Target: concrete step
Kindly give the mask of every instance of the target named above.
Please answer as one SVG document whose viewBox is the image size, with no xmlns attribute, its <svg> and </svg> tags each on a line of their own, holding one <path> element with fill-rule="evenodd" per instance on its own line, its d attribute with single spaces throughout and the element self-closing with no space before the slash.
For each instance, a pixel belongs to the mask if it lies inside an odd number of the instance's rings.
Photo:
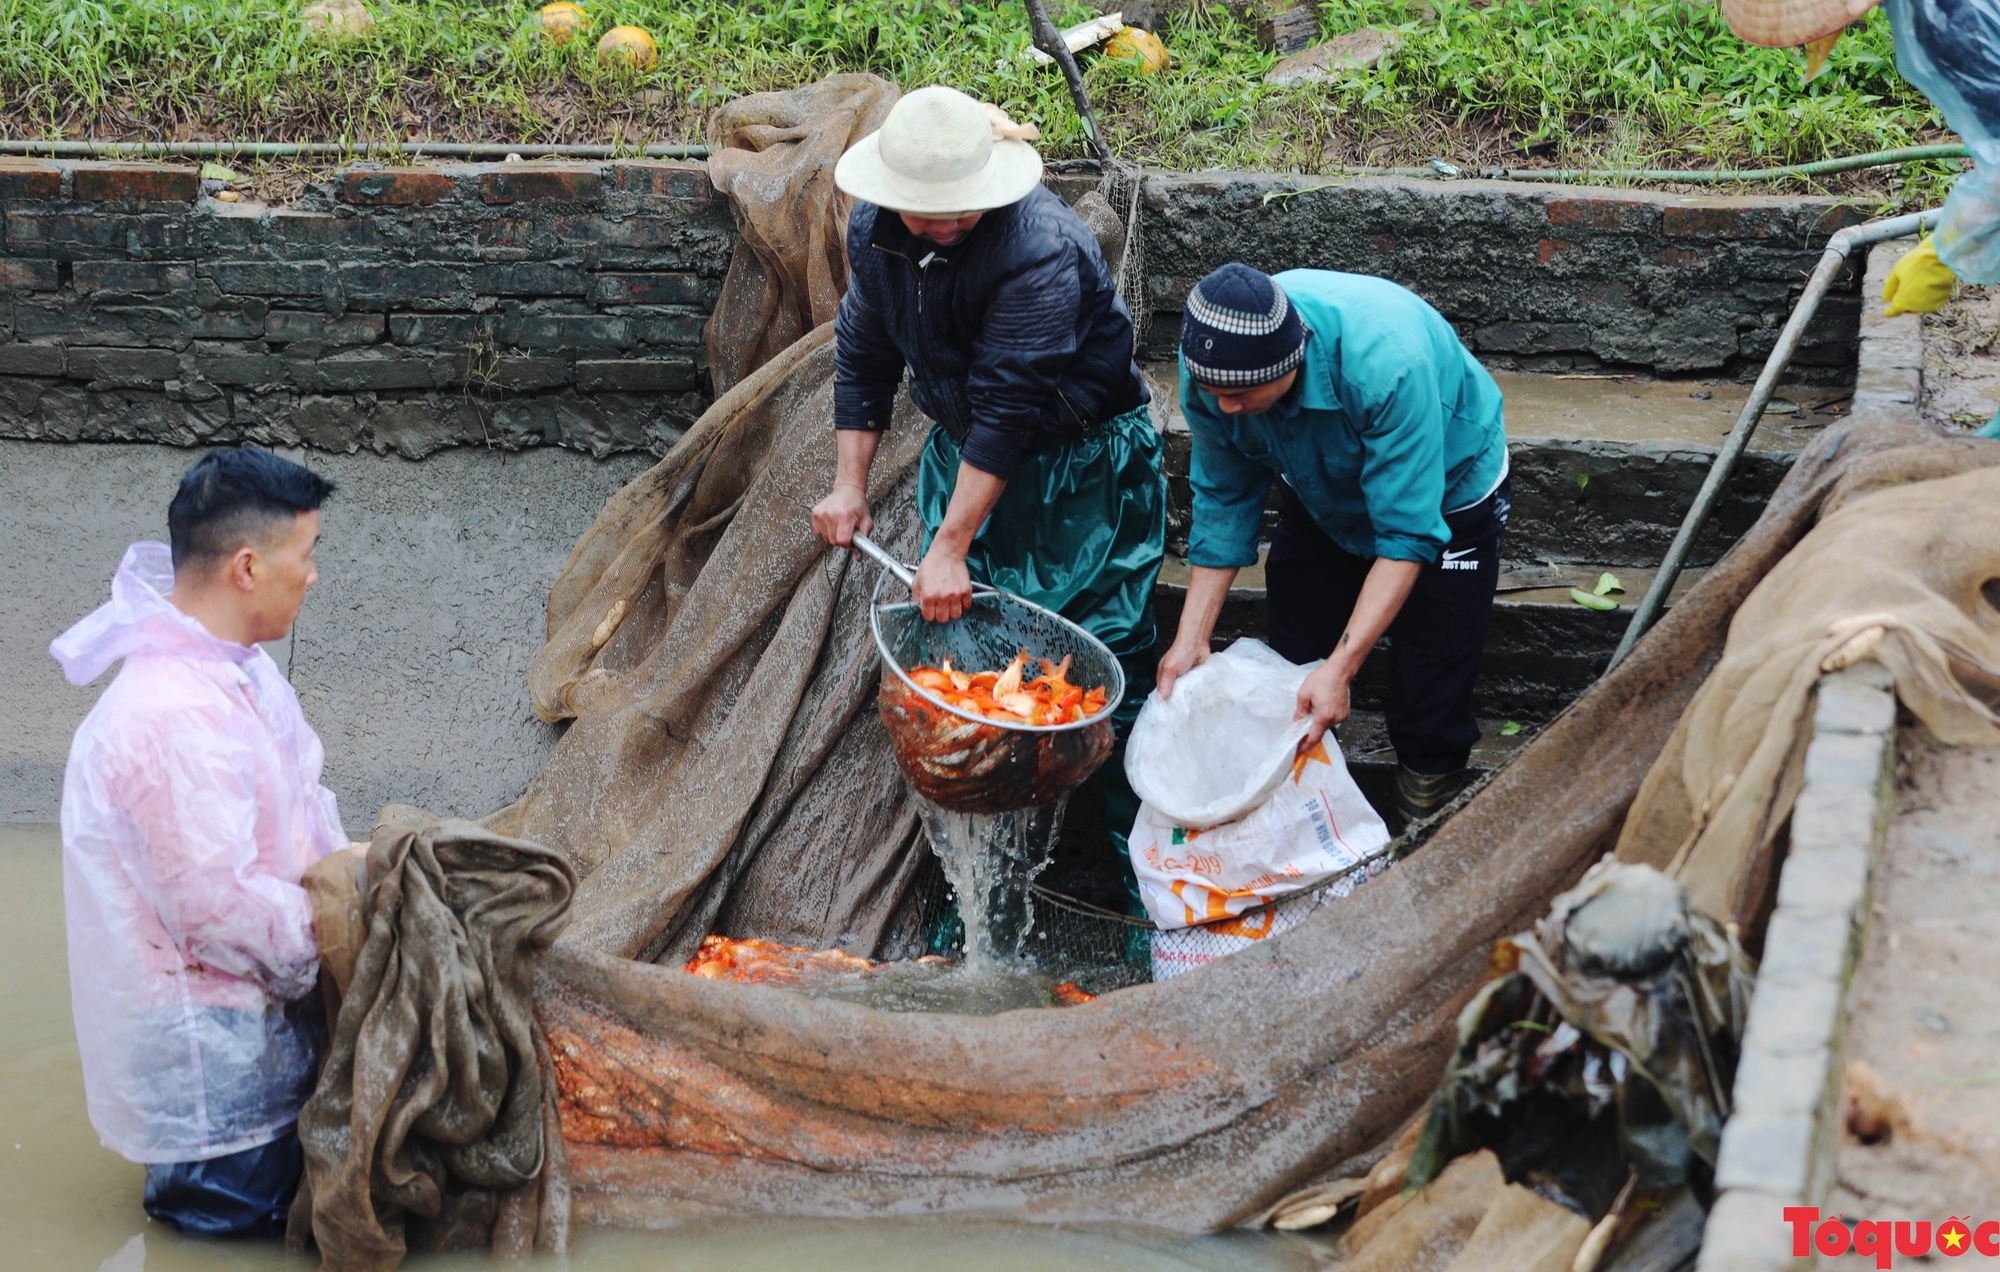
<svg viewBox="0 0 2000 1272">
<path fill-rule="evenodd" d="M 1509 559 L 1599 562 L 1628 567 L 1654 565 L 1660 560 L 1704 479 L 1719 444 L 1740 411 L 1748 390 L 1734 383 L 1607 376 L 1550 376 L 1496 372 L 1506 397 L 1514 507 L 1505 551 Z M 1781 409 L 1760 425 L 1709 525 L 1690 555 L 1691 564 L 1712 565 L 1755 520 L 1802 445 L 1843 410 L 1837 390 L 1785 390 Z M 1187 479 L 1192 443 L 1180 412 L 1171 363 L 1146 368 L 1160 409 L 1169 490 L 1168 541 L 1170 552 L 1185 553 L 1193 502 Z M 1275 519 L 1275 486 L 1266 514 L 1266 537 Z"/>
<path fill-rule="evenodd" d="M 1615 568 L 1653 565 L 1660 561 L 1707 475 L 1715 448 L 1677 441 L 1637 442 L 1533 438 L 1509 441 L 1513 504 L 1504 551 L 1510 559 L 1603 563 Z M 1748 451 L 1743 457 L 1712 517 L 1689 556 L 1691 565 L 1712 565 L 1753 524 L 1792 462 L 1792 454 Z M 1168 495 L 1167 550 L 1184 555 L 1192 525 L 1192 494 L 1187 477 L 1191 440 L 1186 433 L 1164 436 Z M 1275 483 L 1267 504 L 1263 534 L 1267 540 L 1276 523 L 1277 489 Z"/>
<path fill-rule="evenodd" d="M 1716 448 L 1739 416 L 1749 388 L 1732 382 L 1662 379 L 1604 374 L 1550 375 L 1495 372 L 1506 399 L 1513 509 L 1503 547 L 1505 567 L 1481 671 L 1477 709 L 1484 715 L 1538 722 L 1550 718 L 1601 674 L 1713 462 Z M 1753 524 L 1801 447 L 1845 409 L 1846 394 L 1837 389 L 1785 389 L 1759 428 L 1674 589 L 1681 594 Z M 1180 412 L 1173 363 L 1147 366 L 1160 409 L 1169 491 L 1168 558 L 1156 596 L 1163 647 L 1171 641 L 1184 601 L 1188 572 L 1183 556 L 1192 517 L 1188 471 L 1193 445 Z M 1261 565 L 1241 572 L 1216 630 L 1218 644 L 1268 631 Z M 1591 591 L 1604 571 L 1615 572 L 1624 588 L 1615 611 L 1596 611 L 1574 603 L 1571 587 Z M 1372 657 L 1354 688 L 1357 707 L 1379 710 L 1389 659 Z M 1275 524 L 1276 483 L 1266 510 L 1265 538 Z"/>
<path fill-rule="evenodd" d="M 1384 815 L 1393 807 L 1396 759 L 1381 712 L 1373 710 L 1356 710 L 1337 730 L 1340 747 L 1350 773 L 1369 802 Z M 1531 722 L 1481 718 L 1481 740 L 1474 748 L 1468 766 L 1480 774 L 1499 768 L 1530 741 L 1540 726 Z"/>
<path fill-rule="evenodd" d="M 1509 437 L 1636 442 L 1666 440 L 1717 447 L 1730 431 L 1749 395 L 1750 384 L 1715 378 L 1674 378 L 1607 372 L 1546 374 L 1488 368 L 1505 400 L 1505 422 Z M 1796 453 L 1827 423 L 1845 412 L 1852 390 L 1789 386 L 1779 389 L 1748 449 L 1759 452 Z M 1165 361 L 1142 364 L 1167 432 L 1187 432 L 1179 407 L 1177 362 Z"/>
</svg>

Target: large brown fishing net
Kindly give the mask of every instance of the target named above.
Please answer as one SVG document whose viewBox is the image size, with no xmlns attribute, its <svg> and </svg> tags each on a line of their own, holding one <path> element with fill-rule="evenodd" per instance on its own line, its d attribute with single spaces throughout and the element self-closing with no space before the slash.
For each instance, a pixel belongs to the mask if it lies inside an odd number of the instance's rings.
<svg viewBox="0 0 2000 1272">
<path fill-rule="evenodd" d="M 754 920 L 776 903 L 803 944 L 846 944 L 865 954 L 877 951 L 909 869 L 881 861 L 885 846 L 906 857 L 913 851 L 914 811 L 901 784 L 881 780 L 895 770 L 878 720 L 861 710 L 872 701 L 877 673 L 865 631 L 871 578 L 812 537 L 807 511 L 831 483 L 831 327 L 823 327 L 751 375 L 717 403 L 667 458 L 616 496 L 578 546 L 551 599 L 549 642 L 530 670 L 534 701 L 545 716 L 573 721 L 521 801 L 489 821 L 496 831 L 555 847 L 583 874 L 567 946 L 633 958 L 685 958 L 729 896 Z M 873 495 L 885 541 L 909 553 L 916 535 L 909 474 L 925 435 L 906 405 L 876 460 Z"/>
<path fill-rule="evenodd" d="M 983 1017 L 897 1015 L 756 986 L 715 982 L 562 943 L 542 964 L 537 1006 L 554 1045 L 564 1129 L 581 1217 L 616 1223 L 655 1222 L 706 1211 L 855 1214 L 994 1209 L 1037 1219 L 1126 1219 L 1198 1229 L 1236 1224 L 1393 1134 L 1430 1094 L 1453 1043 L 1455 1014 L 1486 979 L 1492 943 L 1532 926 L 1555 896 L 1616 843 L 1627 809 L 1720 651 L 1730 620 L 1752 589 L 1807 532 L 1830 493 L 1987 463 L 1992 449 L 1910 428 L 1871 426 L 1825 435 L 1803 454 L 1758 523 L 1613 674 L 1594 686 L 1414 855 L 1349 898 L 1326 906 L 1288 934 L 1164 983 L 1127 989 L 1078 1008 Z"/>
<path fill-rule="evenodd" d="M 547 643 L 531 673 L 537 711 L 571 725 L 523 799 L 489 820 L 490 830 L 555 848 L 580 875 L 569 931 L 539 960 L 534 989 L 578 1220 L 638 1225 L 715 1212 L 849 1216 L 972 1210 L 1042 1220 L 1131 1220 L 1199 1231 L 1255 1218 L 1299 1187 L 1363 1164 L 1427 1099 L 1453 1046 L 1455 1016 L 1485 979 L 1493 942 L 1527 928 L 1618 839 L 1627 810 L 1720 652 L 1732 615 L 1838 493 L 1979 467 L 1994 449 L 1906 427 L 1837 425 L 1801 455 L 1759 522 L 1614 673 L 1592 688 L 1407 861 L 1279 937 L 1176 978 L 1067 1009 L 982 1017 L 902 1013 L 683 974 L 678 964 L 710 930 L 895 955 L 912 941 L 911 886 L 926 850 L 873 708 L 877 669 L 864 629 L 872 572 L 814 540 L 807 513 L 832 476 L 830 307 L 815 278 L 838 288 L 838 201 L 824 194 L 829 160 L 894 90 L 851 79 L 741 106 L 780 120 L 757 153 L 718 157 L 735 200 L 746 227 L 798 215 L 835 219 L 797 234 L 763 230 L 754 285 L 732 292 L 714 326 L 718 368 L 733 357 L 743 374 L 664 460 L 609 501 L 551 592 Z M 915 554 L 910 475 L 926 427 L 904 403 L 877 461 L 872 493 L 880 537 L 905 559 Z M 1468 1158 L 1439 1180 L 1480 1177 L 1482 1200 L 1463 1206 L 1462 1245 L 1495 1195 L 1491 1163 Z M 773 312 L 819 324 L 780 352 L 757 349 Z M 1551 1248 L 1575 1245 L 1575 1223 L 1539 1210 Z M 1485 1241 L 1499 1249 L 1520 1234 L 1503 1215 Z"/>
<path fill-rule="evenodd" d="M 1234 1222 L 1385 1135 L 1426 1095 L 1449 1044 L 1451 1015 L 1484 977 L 1490 942 L 1527 926 L 1615 837 L 1625 810 L 1720 647 L 1729 620 L 1750 590 L 1807 530 L 1828 498 L 1987 463 L 1990 448 L 1879 425 L 1826 437 L 1805 454 L 1758 526 L 1616 674 L 1595 687 L 1421 851 L 1348 904 L 1331 906 L 1290 935 L 1168 984 L 1121 992 L 1086 1008 L 983 1019 L 893 1016 L 770 990 L 705 982 L 618 960 L 558 956 L 545 964 L 540 1005 L 557 1047 L 565 1129 L 585 1213 L 633 1223 L 710 1209 L 866 1213 L 881 1209 L 998 1208 L 1043 1217 L 1123 1217 L 1204 1227 Z"/>
<path fill-rule="evenodd" d="M 289 1216 L 288 1245 L 296 1252 L 310 1239 L 338 1272 L 385 1272 L 398 1266 L 407 1250 L 488 1247 L 502 1256 L 562 1248 L 569 1218 L 561 1140 L 553 1132 L 545 1047 L 531 994 L 535 960 L 563 928 L 576 876 L 567 864 L 545 847 L 506 839 L 465 821 L 434 821 L 419 828 L 384 825 L 369 846 L 364 890 L 355 858 L 342 852 L 315 866 L 306 878 L 322 940 L 322 969 L 340 992 L 331 1043 L 315 1092 L 300 1114 L 298 1129 L 306 1161 L 305 1177 Z"/>
<path fill-rule="evenodd" d="M 1682 878 L 1696 907 L 1750 927 L 1774 883 L 1772 844 L 1789 815 L 1801 783 L 1815 689 L 1821 675 L 1868 658 L 1892 671 L 1900 701 L 1949 745 L 2000 746 L 2000 720 L 1988 704 L 2000 698 L 2000 481 L 2000 471 L 1984 468 L 1954 476 L 1845 493 L 1826 502 L 1819 523 L 1745 602 L 1732 621 L 1726 653 L 1690 706 L 1638 798 L 1618 847 L 1619 858 L 1656 865 Z M 1967 459 L 1987 460 L 1994 449 L 1969 442 Z M 1959 452 L 1923 449 L 1926 466 Z"/>
<path fill-rule="evenodd" d="M 715 391 L 721 395 L 801 337 L 833 318 L 847 279 L 846 224 L 853 202 L 834 187 L 833 166 L 845 149 L 878 130 L 900 94 L 894 85 L 868 74 L 844 74 L 789 92 L 751 95 L 726 104 L 710 119 L 708 171 L 716 190 L 730 199 L 741 242 L 735 253 L 705 339 Z"/>
<path fill-rule="evenodd" d="M 557 847 L 583 873 L 570 947 L 680 963 L 715 926 L 869 955 L 900 952 L 916 935 L 896 918 L 922 858 L 911 797 L 898 781 L 880 723 L 870 711 L 877 673 L 866 631 L 872 575 L 825 548 L 809 529 L 809 507 L 832 485 L 832 318 L 844 280 L 845 199 L 832 196 L 831 163 L 895 101 L 895 88 L 871 76 L 844 76 L 792 93 L 744 98 L 718 114 L 714 135 L 724 151 L 712 162 L 745 230 L 709 338 L 719 362 L 744 373 L 661 462 L 613 498 L 574 550 L 550 597 L 547 645 L 530 669 L 532 698 L 544 719 L 574 721 L 523 799 L 489 821 L 496 830 Z M 926 426 L 904 400 L 873 469 L 878 538 L 912 556 L 918 535 L 910 489 Z M 773 331 L 802 334 L 772 351 Z"/>
</svg>

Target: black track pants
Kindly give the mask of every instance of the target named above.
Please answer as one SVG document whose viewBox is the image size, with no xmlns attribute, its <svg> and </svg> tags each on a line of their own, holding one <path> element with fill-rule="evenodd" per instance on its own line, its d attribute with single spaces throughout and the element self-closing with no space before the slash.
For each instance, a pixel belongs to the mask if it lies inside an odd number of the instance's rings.
<svg viewBox="0 0 2000 1272">
<path fill-rule="evenodd" d="M 1388 632 L 1390 665 L 1385 711 L 1388 732 L 1400 762 L 1421 775 L 1445 774 L 1464 768 L 1480 735 L 1471 704 L 1497 586 L 1500 548 L 1510 505 L 1510 480 L 1505 480 L 1485 501 L 1446 517 L 1452 537 L 1439 560 L 1426 566 Z M 1283 656 L 1299 664 L 1327 657 L 1344 631 L 1373 560 L 1346 552 L 1319 530 L 1289 486 L 1283 486 L 1281 512 L 1266 563 L 1270 643 Z"/>
</svg>

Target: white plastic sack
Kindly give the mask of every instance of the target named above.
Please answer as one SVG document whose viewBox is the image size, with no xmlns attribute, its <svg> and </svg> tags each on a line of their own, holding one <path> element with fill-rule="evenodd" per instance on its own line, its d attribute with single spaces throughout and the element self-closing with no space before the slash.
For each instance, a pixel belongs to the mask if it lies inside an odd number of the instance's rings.
<svg viewBox="0 0 2000 1272">
<path fill-rule="evenodd" d="M 1296 748 L 1308 730 L 1309 721 L 1293 719 L 1299 687 L 1316 664 L 1302 666 L 1289 662 L 1261 641 L 1244 637 L 1179 679 L 1169 700 L 1151 694 L 1134 724 L 1127 746 L 1126 773 L 1136 793 L 1157 813 L 1180 826 L 1207 827 L 1234 820 L 1263 804 L 1291 770 Z"/>
<path fill-rule="evenodd" d="M 1375 857 L 1366 869 L 1353 872 L 1320 889 L 1284 900 L 1244 917 L 1154 933 L 1151 944 L 1153 981 L 1163 981 L 1287 931 L 1326 903 L 1346 895 L 1389 866 L 1386 854 Z"/>
<path fill-rule="evenodd" d="M 1298 686 L 1311 668 L 1294 666 L 1255 640 L 1241 640 L 1180 680 L 1171 699 L 1149 698 L 1128 744 L 1127 773 L 1143 800 L 1130 837 L 1131 864 L 1150 918 L 1163 930 L 1231 920 L 1283 896 L 1303 891 L 1379 856 L 1390 841 L 1386 826 L 1355 785 L 1331 736 L 1301 758 L 1296 753 L 1306 722 L 1292 720 Z"/>
</svg>

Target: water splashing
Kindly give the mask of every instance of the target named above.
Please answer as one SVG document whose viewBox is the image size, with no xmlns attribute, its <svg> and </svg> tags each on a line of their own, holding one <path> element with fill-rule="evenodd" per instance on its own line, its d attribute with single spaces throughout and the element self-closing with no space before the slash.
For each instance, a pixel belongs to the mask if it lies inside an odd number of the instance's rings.
<svg viewBox="0 0 2000 1272">
<path fill-rule="evenodd" d="M 965 968 L 980 971 L 1020 960 L 1033 926 L 1032 882 L 1048 865 L 1067 805 L 1067 797 L 1046 805 L 993 814 L 952 812 L 919 797 L 923 824 L 956 896 L 965 931 Z"/>
</svg>

